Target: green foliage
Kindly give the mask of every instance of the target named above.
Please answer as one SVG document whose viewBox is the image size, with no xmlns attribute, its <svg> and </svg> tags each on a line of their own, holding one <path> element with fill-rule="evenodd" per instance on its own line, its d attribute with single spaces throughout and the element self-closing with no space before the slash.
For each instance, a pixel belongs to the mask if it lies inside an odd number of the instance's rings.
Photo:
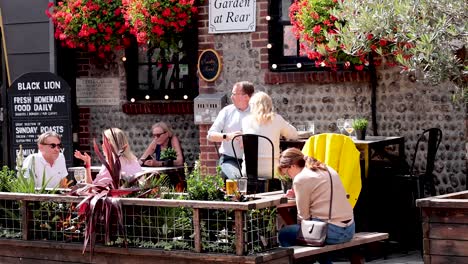
<svg viewBox="0 0 468 264">
<path fill-rule="evenodd" d="M 280 172 L 275 172 L 275 176 L 273 176 L 281 181 L 286 182 L 292 182 L 291 176 L 290 178 L 288 175 L 279 173 Z"/>
<path fill-rule="evenodd" d="M 222 189 L 224 185 L 224 182 L 218 171 L 217 175 L 202 175 L 201 167 L 199 162 L 197 161 L 192 172 L 187 178 L 187 190 L 189 199 L 194 200 L 216 201 L 220 201 L 224 200 L 224 193 Z"/>
<path fill-rule="evenodd" d="M 368 120 L 365 118 L 358 118 L 353 120 L 352 127 L 356 130 L 363 130 L 367 128 L 368 124 Z"/>
<path fill-rule="evenodd" d="M 160 160 L 176 160 L 177 158 L 177 153 L 174 148 L 170 147 L 167 148 L 161 151 Z"/>
<path fill-rule="evenodd" d="M 333 10 L 332 14 L 346 23 L 339 26 L 337 33 L 337 38 L 346 53 L 353 55 L 374 51 L 381 55 L 391 55 L 396 62 L 403 66 L 403 70 L 412 73 L 415 78 L 432 84 L 436 84 L 446 81 L 452 81 L 459 89 L 461 98 L 466 98 L 464 93 L 467 87 L 467 69 L 468 61 L 466 56 L 468 39 L 468 6 L 465 0 L 428 0 L 424 1 L 414 0 L 399 1 L 389 0 L 355 0 L 353 1 L 338 1 L 339 9 Z"/>
<path fill-rule="evenodd" d="M 40 188 L 36 188 L 35 183 L 35 174 L 33 169 L 32 171 L 22 168 L 23 162 L 23 158 L 22 154 L 19 154 L 17 158 L 17 171 L 11 170 L 5 165 L 0 172 L 0 191 L 5 192 L 30 193 L 50 193 L 55 191 L 55 187 L 51 190 L 46 190 L 48 182 L 50 181 L 50 179 L 46 180 L 46 174 L 44 169 L 42 176 L 42 184 Z M 22 153 L 22 146 L 20 146 L 20 153 Z M 34 157 L 31 163 L 34 164 Z"/>
<path fill-rule="evenodd" d="M 10 192 L 11 186 L 16 176 L 16 172 L 14 170 L 10 170 L 7 166 L 3 166 L 1 171 L 0 172 L 0 191 L 3 192 Z"/>
</svg>

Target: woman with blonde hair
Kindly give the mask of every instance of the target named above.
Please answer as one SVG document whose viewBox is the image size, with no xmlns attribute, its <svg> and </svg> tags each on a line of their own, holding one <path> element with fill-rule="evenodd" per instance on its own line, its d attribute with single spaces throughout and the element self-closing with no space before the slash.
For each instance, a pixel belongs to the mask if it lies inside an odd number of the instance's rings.
<svg viewBox="0 0 468 264">
<path fill-rule="evenodd" d="M 311 157 L 304 156 L 300 150 L 295 148 L 290 148 L 282 152 L 277 169 L 280 174 L 290 177 L 293 181 L 293 192 L 295 195 L 298 222 L 305 220 L 314 219 L 328 222 L 328 226 L 326 244 L 337 244 L 346 242 L 351 240 L 355 232 L 355 226 L 352 207 L 347 198 L 345 190 L 338 174 L 333 168 L 329 167 L 322 163 Z M 292 246 L 296 244 L 296 236 L 299 229 L 299 224 L 287 226 L 281 229 L 278 236 L 279 240 L 281 246 L 286 247 Z M 332 196 L 331 217 L 329 218 L 331 188 L 333 188 Z M 326 258 L 318 261 L 321 263 L 332 263 Z M 288 195 L 292 194 L 288 191 Z"/>
<path fill-rule="evenodd" d="M 272 141 L 274 149 L 274 166 L 277 166 L 279 157 L 280 137 L 284 137 L 287 139 L 298 139 L 297 129 L 284 120 L 282 116 L 274 112 L 272 100 L 269 95 L 264 92 L 256 92 L 251 98 L 249 103 L 251 111 L 250 115 L 243 119 L 242 124 L 242 132 L 245 134 L 255 134 L 264 136 L 268 138 Z M 271 179 L 273 175 L 271 175 L 272 161 L 271 153 L 272 153 L 270 144 L 263 139 L 259 139 L 258 150 L 258 175 L 267 179 Z M 243 171 L 245 172 L 245 167 L 243 167 Z"/>
<path fill-rule="evenodd" d="M 138 162 L 138 160 L 131 150 L 129 144 L 126 134 L 120 128 L 111 128 L 104 131 L 102 135 L 102 141 L 107 140 L 112 148 L 111 153 L 108 153 L 103 144 L 103 150 L 106 160 L 109 160 L 109 155 L 114 155 L 113 153 L 117 154 L 118 157 L 121 164 L 121 176 L 126 175 L 130 176 L 142 171 L 142 169 Z M 86 170 L 86 183 L 91 183 L 103 185 L 108 185 L 113 181 L 110 173 L 103 164 L 101 168 L 93 182 L 90 169 L 91 163 L 91 157 L 86 153 L 82 154 L 80 151 L 76 150 L 74 154 L 75 157 L 84 161 Z"/>
<path fill-rule="evenodd" d="M 167 124 L 163 122 L 157 122 L 152 127 L 152 137 L 153 139 L 143 154 L 140 159 L 140 164 L 146 166 L 156 167 L 167 166 L 182 166 L 184 161 L 182 149 L 178 138 L 173 132 L 171 128 Z M 171 147 L 176 153 L 176 159 L 171 162 L 167 161 L 161 159 L 161 153 Z"/>
</svg>

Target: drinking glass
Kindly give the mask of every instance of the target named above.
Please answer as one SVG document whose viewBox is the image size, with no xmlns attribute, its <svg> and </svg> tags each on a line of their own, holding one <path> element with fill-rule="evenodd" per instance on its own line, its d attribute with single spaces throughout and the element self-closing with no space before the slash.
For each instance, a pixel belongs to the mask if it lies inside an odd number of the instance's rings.
<svg viewBox="0 0 468 264">
<path fill-rule="evenodd" d="M 247 190 L 247 179 L 246 177 L 242 177 L 237 179 L 237 183 L 238 191 L 242 194 L 246 194 Z"/>
<path fill-rule="evenodd" d="M 297 131 L 306 131 L 306 124 L 296 124 L 296 127 Z"/>
<path fill-rule="evenodd" d="M 315 134 L 315 125 L 313 121 L 308 121 L 307 124 L 307 130 L 313 134 Z"/>
<path fill-rule="evenodd" d="M 339 120 L 338 118 L 336 123 L 339 130 L 342 135 L 344 127 L 345 119 L 340 118 Z"/>
<path fill-rule="evenodd" d="M 353 123 L 353 119 L 346 119 L 344 124 L 344 128 L 347 132 L 349 136 L 352 136 L 352 134 L 354 131 L 354 129 L 352 125 Z"/>
<path fill-rule="evenodd" d="M 85 179 L 86 175 L 86 169 L 83 167 L 79 168 L 74 171 L 74 177 L 77 183 L 83 183 Z"/>
<path fill-rule="evenodd" d="M 226 181 L 226 193 L 229 195 L 233 195 L 237 189 L 237 182 L 235 180 L 229 179 L 227 180 Z"/>
</svg>

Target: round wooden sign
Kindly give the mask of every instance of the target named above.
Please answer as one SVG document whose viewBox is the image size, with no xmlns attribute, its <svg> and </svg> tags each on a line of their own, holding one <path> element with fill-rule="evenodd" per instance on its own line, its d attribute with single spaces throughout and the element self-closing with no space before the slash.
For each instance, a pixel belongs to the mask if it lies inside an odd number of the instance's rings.
<svg viewBox="0 0 468 264">
<path fill-rule="evenodd" d="M 216 80 L 218 78 L 221 71 L 222 65 L 221 60 L 218 53 L 215 50 L 211 49 L 207 49 L 202 52 L 199 57 L 198 62 L 198 66 L 197 64 L 199 74 L 202 79 L 208 82 L 212 82 Z"/>
</svg>

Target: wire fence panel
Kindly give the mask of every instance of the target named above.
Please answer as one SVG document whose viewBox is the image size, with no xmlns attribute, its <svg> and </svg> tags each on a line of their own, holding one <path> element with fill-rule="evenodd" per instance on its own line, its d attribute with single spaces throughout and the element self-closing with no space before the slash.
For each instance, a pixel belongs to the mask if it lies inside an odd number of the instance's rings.
<svg viewBox="0 0 468 264">
<path fill-rule="evenodd" d="M 250 202 L 247 206 L 243 203 L 190 201 L 180 200 L 146 199 L 125 198 L 120 200 L 122 207 L 121 217 L 123 226 L 119 225 L 117 211 L 112 210 L 108 222 L 103 217 L 97 217 L 95 229 L 96 245 L 103 245 L 115 247 L 148 248 L 194 252 L 204 252 L 221 254 L 252 255 L 278 247 L 276 223 L 276 203 L 274 199 L 265 198 Z M 84 243 L 86 224 L 84 216 L 79 216 L 76 206 L 81 199 L 77 197 L 42 195 L 4 194 L 0 195 L 0 238 L 11 238 L 29 240 L 54 241 L 65 243 Z M 11 200 L 14 195 L 17 200 Z"/>
<path fill-rule="evenodd" d="M 269 208 L 257 209 L 253 209 L 249 211 L 245 214 L 245 225 L 244 233 L 246 238 L 244 239 L 245 247 L 245 251 L 249 254 L 254 254 L 259 252 L 263 252 L 273 248 L 278 247 L 277 237 L 276 222 L 277 218 L 275 206 Z"/>
<path fill-rule="evenodd" d="M 0 200 L 0 238 L 12 238 L 17 239 L 22 238 L 22 220 L 21 215 L 20 202 L 15 200 Z"/>
<path fill-rule="evenodd" d="M 75 209 L 76 204 L 72 203 L 50 202 L 28 202 L 28 210 L 30 213 L 28 219 L 28 238 L 32 240 L 48 240 L 64 242 L 84 242 L 84 237 L 85 223 L 78 215 L 77 211 Z"/>
</svg>

